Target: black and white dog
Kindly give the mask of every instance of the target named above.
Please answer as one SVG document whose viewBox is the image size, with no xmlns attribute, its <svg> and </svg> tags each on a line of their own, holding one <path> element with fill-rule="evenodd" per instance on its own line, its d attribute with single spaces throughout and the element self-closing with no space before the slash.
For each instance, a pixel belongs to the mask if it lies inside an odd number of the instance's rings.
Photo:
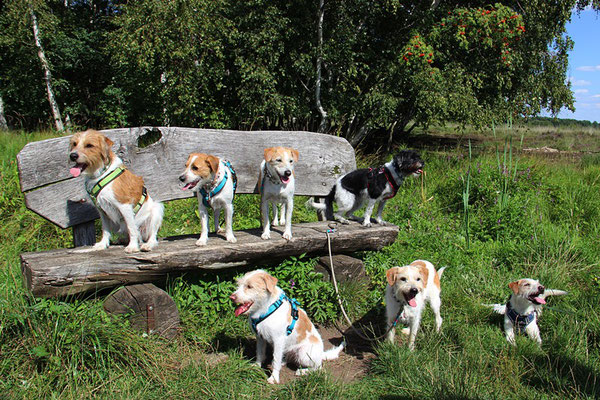
<svg viewBox="0 0 600 400">
<path fill-rule="evenodd" d="M 326 198 L 324 203 L 318 203 L 312 200 L 307 201 L 307 205 L 318 210 L 325 210 L 327 220 L 336 220 L 347 225 L 348 221 L 343 215 L 349 218 L 361 221 L 352 214 L 366 203 L 366 209 L 361 223 L 365 226 L 371 226 L 371 217 L 376 202 L 379 202 L 376 220 L 378 224 L 386 225 L 382 218 L 382 212 L 387 200 L 395 196 L 404 178 L 411 175 L 416 177 L 420 175 L 425 164 L 417 152 L 410 150 L 404 150 L 393 157 L 391 161 L 378 168 L 368 168 L 355 170 L 339 178 Z M 338 211 L 334 213 L 333 208 L 333 200 L 338 204 Z"/>
</svg>

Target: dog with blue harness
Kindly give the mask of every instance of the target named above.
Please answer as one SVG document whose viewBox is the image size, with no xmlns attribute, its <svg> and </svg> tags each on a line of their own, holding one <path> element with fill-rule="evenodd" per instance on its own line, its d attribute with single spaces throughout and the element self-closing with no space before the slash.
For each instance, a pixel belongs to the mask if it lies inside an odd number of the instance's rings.
<svg viewBox="0 0 600 400">
<path fill-rule="evenodd" d="M 504 315 L 504 329 L 507 341 L 511 344 L 515 346 L 515 331 L 526 334 L 540 346 L 542 342 L 539 328 L 537 321 L 542 312 L 542 306 L 546 304 L 546 298 L 549 296 L 556 296 L 568 294 L 565 291 L 553 289 L 547 289 L 536 280 L 526 278 L 512 282 L 508 285 L 512 292 L 506 304 L 486 304 L 496 312 Z"/>
<path fill-rule="evenodd" d="M 212 208 L 214 212 L 214 222 L 216 234 L 224 234 L 227 241 L 233 243 L 237 241 L 232 231 L 233 202 L 237 185 L 237 177 L 234 169 L 230 162 L 211 155 L 200 153 L 191 153 L 188 158 L 184 171 L 179 179 L 183 185 L 182 189 L 195 191 L 198 198 L 198 208 L 201 221 L 201 235 L 195 245 L 201 246 L 206 245 L 208 240 L 208 209 Z M 223 209 L 225 213 L 225 229 L 220 228 L 220 214 Z"/>
<path fill-rule="evenodd" d="M 237 281 L 237 290 L 229 297 L 236 305 L 235 316 L 247 315 L 251 329 L 257 336 L 256 359 L 257 366 L 261 366 L 265 360 L 267 344 L 273 345 L 272 373 L 268 379 L 269 384 L 279 383 L 280 371 L 284 364 L 284 356 L 286 361 L 292 361 L 298 364 L 297 376 L 320 368 L 323 360 L 328 360 L 337 358 L 344 347 L 344 343 L 325 351 L 321 336 L 306 314 L 295 299 L 288 297 L 277 284 L 278 280 L 263 270 L 256 270 L 247 273 Z"/>
</svg>

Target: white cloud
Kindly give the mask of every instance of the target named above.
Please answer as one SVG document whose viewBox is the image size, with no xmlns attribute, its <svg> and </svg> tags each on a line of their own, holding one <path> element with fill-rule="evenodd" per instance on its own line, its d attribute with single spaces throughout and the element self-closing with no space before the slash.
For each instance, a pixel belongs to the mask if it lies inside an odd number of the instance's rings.
<svg viewBox="0 0 600 400">
<path fill-rule="evenodd" d="M 585 94 L 589 92 L 589 90 L 587 89 L 576 89 L 575 91 L 574 89 L 574 94 Z"/>
<path fill-rule="evenodd" d="M 589 81 L 583 80 L 579 80 L 572 77 L 569 77 L 568 80 L 572 85 L 573 86 L 587 86 L 591 85 L 591 82 Z"/>
<path fill-rule="evenodd" d="M 597 66 L 585 66 L 577 67 L 576 70 L 580 71 L 591 72 L 600 71 L 600 65 L 595 65 Z"/>
<path fill-rule="evenodd" d="M 595 94 L 597 95 L 590 96 L 593 98 L 600 98 L 600 94 Z"/>
</svg>

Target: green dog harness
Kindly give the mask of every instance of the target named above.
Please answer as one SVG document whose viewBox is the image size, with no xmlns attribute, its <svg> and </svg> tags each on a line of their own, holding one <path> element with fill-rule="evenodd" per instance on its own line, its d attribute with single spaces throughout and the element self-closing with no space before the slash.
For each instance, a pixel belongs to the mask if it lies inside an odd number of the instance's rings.
<svg viewBox="0 0 600 400">
<path fill-rule="evenodd" d="M 97 203 L 97 198 L 100 192 L 114 180 L 125 172 L 125 168 L 119 166 L 114 170 L 101 179 L 89 190 L 86 190 L 95 203 Z M 139 201 L 133 208 L 135 215 L 139 211 L 145 202 L 148 196 L 146 187 L 142 187 L 142 194 Z"/>
</svg>

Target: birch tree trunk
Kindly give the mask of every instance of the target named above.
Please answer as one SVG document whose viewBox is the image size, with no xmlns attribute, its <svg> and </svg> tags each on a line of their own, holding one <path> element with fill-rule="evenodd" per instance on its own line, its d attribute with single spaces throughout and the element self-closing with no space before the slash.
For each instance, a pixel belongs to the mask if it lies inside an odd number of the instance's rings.
<svg viewBox="0 0 600 400">
<path fill-rule="evenodd" d="M 319 5 L 318 24 L 317 31 L 318 41 L 316 71 L 315 98 L 317 110 L 318 110 L 321 116 L 321 120 L 319 125 L 318 132 L 324 132 L 327 126 L 327 113 L 322 106 L 321 99 L 322 68 L 323 58 L 323 30 L 324 8 L 324 0 L 319 0 Z"/>
<path fill-rule="evenodd" d="M 0 130 L 6 130 L 8 129 L 7 122 L 5 116 L 3 99 L 0 93 Z"/>
<path fill-rule="evenodd" d="M 64 128 L 59 107 L 55 99 L 52 87 L 52 78 L 49 64 L 45 55 L 41 42 L 39 29 L 35 12 L 31 4 L 29 6 L 32 19 L 32 25 L 35 43 L 38 50 L 38 54 L 44 73 L 44 77 L 46 84 L 48 98 L 53 116 L 56 128 L 60 132 L 64 131 Z"/>
</svg>

